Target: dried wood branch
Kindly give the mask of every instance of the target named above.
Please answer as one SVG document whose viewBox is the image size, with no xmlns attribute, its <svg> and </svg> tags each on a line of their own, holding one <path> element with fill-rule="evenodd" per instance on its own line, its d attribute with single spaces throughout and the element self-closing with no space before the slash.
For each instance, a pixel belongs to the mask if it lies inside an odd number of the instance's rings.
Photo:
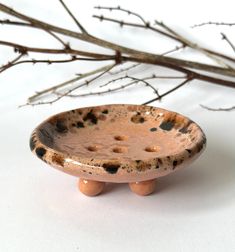
<svg viewBox="0 0 235 252">
<path fill-rule="evenodd" d="M 107 74 L 110 70 L 108 69 L 115 68 L 113 66 L 113 64 L 110 64 L 97 69 L 86 73 L 80 74 L 76 77 L 68 80 L 59 84 L 53 86 L 47 89 L 37 92 L 36 93 L 36 94 L 28 98 L 28 100 L 27 105 L 35 103 L 35 102 L 44 96 L 45 96 L 51 93 L 56 93 L 57 91 L 58 90 L 64 87 L 77 82 L 86 78 L 90 76 L 92 76 L 102 72 L 107 72 Z"/>
<path fill-rule="evenodd" d="M 224 33 L 221 33 L 222 37 L 222 39 L 226 41 L 232 49 L 235 53 L 235 46 L 234 45 L 228 38 Z"/>
<path fill-rule="evenodd" d="M 109 74 L 112 75 L 117 75 L 124 72 L 128 72 L 130 70 L 134 68 L 136 68 L 136 67 L 141 65 L 141 63 L 135 63 L 137 64 L 132 64 L 131 66 L 119 69 L 120 70 L 113 72 L 115 71 L 110 71 Z"/>
<path fill-rule="evenodd" d="M 25 55 L 24 53 L 20 53 L 20 54 L 15 57 L 15 58 L 4 65 L 3 64 L 0 68 L 0 73 L 1 73 L 13 66 L 15 65 L 13 64 L 17 64 L 18 61 Z"/>
<path fill-rule="evenodd" d="M 113 80 L 102 85 L 101 85 L 102 87 L 106 86 L 111 83 L 113 83 L 117 81 L 126 79 L 130 79 L 131 81 L 125 84 L 122 84 L 122 85 L 115 88 L 110 88 L 106 90 L 99 91 L 86 93 L 78 94 L 67 95 L 67 96 L 75 98 L 76 97 L 82 97 L 86 96 L 99 95 L 106 94 L 124 89 L 140 83 L 142 83 L 155 91 L 153 92 L 159 96 L 158 91 L 147 81 L 152 79 L 156 78 L 152 76 L 150 77 L 146 77 L 139 79 L 134 77 L 128 76 L 122 76 L 124 77 L 117 78 Z M 58 94 L 61 95 L 61 93 Z"/>
<path fill-rule="evenodd" d="M 234 70 L 220 67 L 216 67 L 211 65 L 205 64 L 173 58 L 160 55 L 143 52 L 122 46 L 112 43 L 102 39 L 100 39 L 91 35 L 83 33 L 79 33 L 69 30 L 55 26 L 27 16 L 15 11 L 12 9 L 0 3 L 0 11 L 1 11 L 26 21 L 30 22 L 31 26 L 41 29 L 45 29 L 74 38 L 87 42 L 106 48 L 113 50 L 122 54 L 127 54 L 132 56 L 132 59 L 138 62 L 148 63 L 152 64 L 161 65 L 166 67 L 171 68 L 175 65 L 183 67 L 188 67 L 201 70 L 220 74 L 225 75 L 235 76 Z"/>
<path fill-rule="evenodd" d="M 155 101 L 160 100 L 164 97 L 175 91 L 188 83 L 192 80 L 194 79 L 191 77 L 189 77 L 182 82 L 173 88 L 167 91 L 162 94 L 161 94 L 157 97 L 147 101 L 142 104 L 146 105 L 149 104 Z"/>
<path fill-rule="evenodd" d="M 71 17 L 77 25 L 81 31 L 81 32 L 86 33 L 88 32 L 85 30 L 85 29 L 77 19 L 72 13 L 65 3 L 64 2 L 63 0 L 59 0 L 59 1 L 67 12 Z"/>
<path fill-rule="evenodd" d="M 15 21 L 7 19 L 3 20 L 0 20 L 0 24 L 5 25 L 13 25 L 25 27 L 33 28 L 35 28 L 31 26 L 31 24 L 23 22 Z M 62 44 L 64 48 L 69 48 L 69 45 L 64 42 L 61 38 L 49 30 L 43 30 Z"/>
<path fill-rule="evenodd" d="M 50 105 L 58 101 L 64 97 L 68 96 L 70 94 L 76 90 L 84 86 L 87 86 L 107 73 L 116 66 L 116 64 L 112 64 L 111 66 L 97 75 L 93 77 L 89 80 L 84 81 L 83 83 L 71 88 L 72 89 L 67 90 L 66 92 L 62 93 L 56 97 L 56 98 L 49 101 L 43 102 L 31 103 L 27 102 L 26 104 L 19 106 L 22 107 L 28 105 L 41 105 L 50 104 Z M 52 93 L 56 94 L 56 92 L 54 90 Z"/>
<path fill-rule="evenodd" d="M 89 95 L 87 94 L 74 94 L 73 92 L 84 86 L 92 84 L 96 80 L 109 73 L 111 77 L 115 74 L 121 74 L 125 72 L 125 76 L 119 77 L 123 80 L 128 78 L 130 82 L 117 87 L 90 93 L 90 95 L 106 93 L 119 90 L 139 83 L 144 84 L 154 91 L 155 97 L 145 103 L 147 104 L 160 99 L 173 92 L 191 81 L 195 79 L 221 85 L 227 87 L 235 88 L 235 79 L 228 80 L 227 77 L 235 78 L 235 69 L 232 67 L 235 62 L 235 58 L 203 47 L 186 38 L 162 22 L 155 21 L 154 25 L 147 21 L 139 14 L 121 7 L 107 7 L 97 6 L 96 9 L 103 11 L 123 12 L 138 19 L 136 23 L 123 21 L 113 18 L 105 17 L 102 15 L 93 15 L 101 21 L 107 21 L 117 23 L 122 27 L 126 26 L 135 27 L 145 30 L 149 30 L 178 43 L 173 49 L 160 54 L 155 54 L 137 50 L 104 40 L 89 34 L 72 12 L 63 0 L 59 0 L 60 3 L 79 28 L 79 32 L 56 26 L 31 17 L 18 12 L 7 6 L 0 3 L 0 12 L 3 12 L 18 19 L 17 21 L 6 19 L 0 21 L 1 25 L 14 25 L 36 29 L 46 32 L 61 44 L 63 48 L 48 48 L 32 47 L 23 45 L 13 42 L 1 40 L 0 45 L 13 48 L 16 53 L 19 53 L 16 58 L 1 67 L 0 71 L 4 71 L 9 68 L 20 64 L 31 63 L 31 64 L 42 63 L 50 64 L 59 63 L 68 63 L 81 60 L 90 61 L 112 61 L 113 63 L 89 72 L 82 74 L 71 79 L 41 91 L 30 97 L 29 98 L 27 104 L 51 104 L 67 96 L 73 97 Z M 146 79 L 127 74 L 131 69 L 144 63 L 168 68 L 184 75 L 182 76 L 162 76 L 152 75 L 152 78 L 157 79 L 161 78 L 184 79 L 181 83 L 162 94 L 159 94 L 157 88 Z M 167 56 L 171 53 L 182 51 L 187 47 L 201 53 L 215 61 L 219 66 Z M 73 46 L 61 39 L 60 35 L 72 38 L 111 50 L 111 54 L 104 54 L 79 50 Z M 48 54 L 63 54 L 69 57 L 61 60 L 39 59 L 29 59 L 22 60 L 21 57 L 26 55 L 30 56 L 30 52 L 44 55 Z M 114 72 L 110 70 L 126 62 L 133 63 L 130 67 L 122 68 Z M 49 101 L 42 101 L 43 97 L 50 95 L 56 95 L 56 98 Z M 115 81 L 109 81 L 100 86 L 113 85 Z M 217 73 L 217 77 L 212 76 L 211 74 Z M 229 44 L 229 40 L 223 37 Z M 199 74 L 198 70 L 204 71 Z"/>
<path fill-rule="evenodd" d="M 93 8 L 100 10 L 109 10 L 110 12 L 113 11 L 119 11 L 129 14 L 127 15 L 131 15 L 137 17 L 145 26 L 148 25 L 149 21 L 148 23 L 140 14 L 134 12 L 127 9 L 125 9 L 119 6 L 115 7 L 108 7 L 100 6 L 96 6 Z"/>
<path fill-rule="evenodd" d="M 155 25 L 159 26 L 160 27 L 164 29 L 162 30 L 152 26 L 150 22 L 146 22 L 144 19 L 144 24 L 139 24 L 127 22 L 124 21 L 106 17 L 102 15 L 93 15 L 94 18 L 98 18 L 101 21 L 107 21 L 119 24 L 121 27 L 126 26 L 136 27 L 144 29 L 147 29 L 162 35 L 181 43 L 183 45 L 179 46 L 183 48 L 187 46 L 191 48 L 199 51 L 203 53 L 213 59 L 218 63 L 224 65 L 226 64 L 222 62 L 222 61 L 215 57 L 219 57 L 235 62 L 235 59 L 227 56 L 220 53 L 215 52 L 205 48 L 201 47 L 185 38 L 174 31 L 162 22 L 155 20 Z M 104 7 L 107 9 L 117 10 L 121 10 L 121 9 L 109 7 Z M 129 13 L 134 13 L 130 11 L 129 11 Z M 98 9 L 102 9 L 101 7 Z"/>
<path fill-rule="evenodd" d="M 226 108 L 213 108 L 200 104 L 201 107 L 210 111 L 230 111 L 235 110 L 235 106 L 230 107 Z"/>
<path fill-rule="evenodd" d="M 199 27 L 207 25 L 211 25 L 224 26 L 234 26 L 235 24 L 235 23 L 231 22 L 232 23 L 226 22 L 216 22 L 208 21 L 210 22 L 205 22 L 198 24 L 196 24 L 190 27 L 194 28 Z"/>
</svg>

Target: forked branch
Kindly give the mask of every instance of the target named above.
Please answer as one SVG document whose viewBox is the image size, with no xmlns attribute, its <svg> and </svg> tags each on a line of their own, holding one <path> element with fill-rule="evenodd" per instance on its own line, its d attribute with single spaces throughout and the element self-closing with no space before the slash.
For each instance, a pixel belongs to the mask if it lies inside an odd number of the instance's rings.
<svg viewBox="0 0 235 252">
<path fill-rule="evenodd" d="M 106 7 L 98 6 L 94 8 L 100 11 L 122 12 L 131 17 L 136 18 L 137 22 L 122 21 L 113 17 L 112 18 L 101 15 L 95 15 L 92 17 L 97 18 L 101 21 L 106 21 L 116 23 L 121 27 L 135 27 L 139 28 L 141 32 L 149 31 L 164 37 L 177 44 L 170 50 L 166 52 L 152 53 L 141 51 L 104 40 L 94 36 L 87 32 L 86 28 L 81 24 L 80 19 L 76 17 L 63 0 L 58 0 L 66 12 L 72 19 L 78 27 L 79 32 L 52 25 L 48 23 L 20 13 L 5 5 L 0 3 L 0 11 L 18 19 L 12 20 L 8 19 L 0 20 L 0 24 L 20 26 L 39 30 L 47 33 L 59 42 L 62 48 L 45 48 L 28 46 L 13 42 L 1 40 L 0 45 L 13 48 L 17 55 L 13 60 L 11 60 L 0 67 L 0 73 L 14 66 L 21 64 L 66 64 L 77 61 L 111 61 L 112 63 L 94 70 L 77 76 L 41 91 L 32 96 L 28 100 L 27 105 L 44 104 L 51 104 L 59 100 L 64 97 L 76 97 L 109 93 L 133 86 L 143 84 L 154 91 L 155 97 L 146 101 L 145 104 L 159 100 L 190 82 L 194 80 L 199 80 L 228 87 L 235 88 L 235 70 L 234 68 L 235 58 L 209 49 L 195 43 L 186 38 L 164 23 L 156 20 L 153 24 L 137 13 L 119 6 L 115 7 Z M 128 73 L 143 64 L 146 64 L 163 67 L 181 73 L 182 76 L 176 76 L 168 75 L 161 77 L 175 80 L 182 78 L 181 82 L 164 93 L 160 94 L 155 84 L 149 82 L 150 78 L 155 81 L 161 78 L 155 74 L 150 77 L 141 77 Z M 116 81 L 128 81 L 127 83 L 104 90 L 94 91 L 82 94 L 77 92 L 80 88 L 93 83 L 98 79 L 105 76 L 113 79 L 99 86 L 115 85 Z M 175 56 L 178 52 L 183 52 L 185 48 L 190 48 L 197 52 L 202 53 L 214 61 L 216 65 L 201 63 L 196 61 L 186 60 Z M 66 39 L 72 38 L 104 48 L 110 49 L 111 53 L 107 54 L 92 51 L 80 50 L 60 38 L 62 34 Z M 62 55 L 66 55 L 65 59 L 60 60 L 52 59 L 22 59 L 22 57 L 30 56 L 30 53 Z M 223 38 L 232 48 L 235 52 L 235 47 L 225 34 L 222 34 Z M 119 64 L 130 63 L 132 64 L 123 68 L 119 68 Z M 56 97 L 47 101 L 42 100 L 48 96 Z M 113 78 L 114 74 L 123 76 Z M 174 53 L 174 58 L 168 55 Z M 205 24 L 200 24 L 196 26 L 201 26 Z M 231 22 L 230 26 L 235 25 Z M 217 76 L 213 76 L 216 72 Z M 110 71 L 115 68 L 115 71 Z M 226 77 L 233 77 L 229 79 Z"/>
</svg>

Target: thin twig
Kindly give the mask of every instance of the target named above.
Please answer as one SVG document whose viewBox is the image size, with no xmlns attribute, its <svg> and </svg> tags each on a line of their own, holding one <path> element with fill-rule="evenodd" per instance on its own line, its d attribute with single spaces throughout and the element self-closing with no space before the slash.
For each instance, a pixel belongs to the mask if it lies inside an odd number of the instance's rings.
<svg viewBox="0 0 235 252">
<path fill-rule="evenodd" d="M 87 34 L 87 31 L 85 29 L 76 18 L 72 13 L 65 3 L 64 2 L 63 0 L 59 0 L 59 1 L 70 16 L 82 32 Z"/>
<path fill-rule="evenodd" d="M 142 80 L 161 79 L 183 79 L 186 77 L 184 76 L 160 76 L 153 74 L 151 76 L 147 77 L 143 77 Z M 135 77 L 131 77 L 127 75 L 123 76 L 122 76 L 111 80 L 101 85 L 100 84 L 100 88 L 104 87 L 112 83 L 126 79 L 131 79 Z M 137 78 L 136 78 L 137 80 L 139 79 Z"/>
<path fill-rule="evenodd" d="M 30 105 L 43 105 L 50 104 L 50 105 L 56 102 L 66 96 L 70 94 L 79 88 L 84 87 L 82 86 L 87 86 L 93 82 L 95 80 L 96 80 L 105 74 L 109 71 L 114 67 L 116 66 L 116 62 L 115 64 L 111 65 L 109 68 L 92 78 L 93 79 L 87 80 L 83 83 L 70 89 L 56 98 L 50 101 L 46 102 L 39 102 L 35 104 L 29 103 L 29 102 L 25 104 L 20 106 L 20 107 Z"/>
<path fill-rule="evenodd" d="M 133 68 L 137 68 L 136 67 L 141 65 L 141 63 L 135 63 L 137 64 L 132 64 L 131 66 L 124 68 L 122 68 L 117 71 L 113 72 L 114 71 L 108 73 L 111 75 L 117 75 L 121 73 L 126 72 L 133 69 Z"/>
<path fill-rule="evenodd" d="M 122 27 L 125 26 L 141 28 L 142 29 L 146 29 L 146 28 L 152 31 L 157 32 L 165 36 L 174 40 L 178 40 L 175 37 L 156 28 L 151 26 L 148 24 L 147 26 L 142 24 L 139 24 L 131 22 L 127 22 L 122 20 L 118 20 L 113 18 L 104 17 L 103 15 L 94 15 L 91 17 L 99 19 L 101 21 L 107 21 L 119 24 L 121 28 Z"/>
<path fill-rule="evenodd" d="M 12 60 L 10 61 L 6 64 L 0 67 L 0 73 L 1 73 L 8 69 L 16 64 L 17 64 L 18 60 L 19 60 L 26 54 L 22 53 L 16 57 Z"/>
<path fill-rule="evenodd" d="M 117 78 L 116 78 L 109 81 L 99 86 L 101 88 L 102 88 L 109 85 L 110 84 L 111 84 L 118 81 L 123 80 L 127 77 L 126 76 L 122 76 Z"/>
<path fill-rule="evenodd" d="M 229 87 L 235 87 L 235 81 L 226 80 L 225 77 L 212 77 L 207 74 L 200 74 L 194 71 L 196 69 L 223 75 L 235 77 L 235 69 L 228 65 L 223 60 L 225 59 L 235 63 L 235 59 L 227 56 L 201 47 L 193 43 L 162 23 L 157 23 L 161 29 L 153 27 L 143 19 L 143 24 L 127 23 L 113 19 L 107 19 L 107 20 L 118 23 L 122 26 L 125 25 L 133 26 L 151 30 L 179 42 L 184 46 L 190 47 L 211 57 L 217 57 L 214 59 L 224 67 L 219 67 L 207 64 L 200 63 L 192 61 L 184 60 L 168 56 L 149 53 L 122 46 L 93 36 L 87 33 L 83 27 L 78 23 L 81 32 L 76 32 L 49 24 L 22 14 L 0 3 L 0 11 L 4 12 L 17 18 L 27 23 L 28 26 L 50 32 L 56 35 L 60 34 L 96 45 L 113 51 L 112 55 L 99 54 L 76 50 L 71 48 L 68 44 L 62 46 L 66 47 L 62 50 L 55 49 L 33 48 L 6 41 L 0 41 L 0 44 L 12 47 L 17 53 L 26 54 L 29 52 L 48 53 L 74 55 L 78 55 L 97 60 L 115 60 L 113 67 L 124 62 L 134 62 L 151 64 L 161 66 L 183 73 L 187 75 L 187 79 L 174 88 L 154 99 L 155 100 L 160 98 L 174 91 L 178 88 L 184 85 L 191 80 L 196 79 L 218 84 Z M 38 103 L 39 104 L 51 104 L 65 96 L 70 94 L 82 86 L 87 85 L 96 79 L 102 76 L 106 72 L 102 72 L 98 75 L 94 76 L 89 80 L 72 88 L 64 93 L 59 97 L 51 101 Z M 66 5 L 64 4 L 63 0 L 59 0 L 71 17 L 78 22 Z M 61 84 L 62 86 L 66 86 L 66 83 L 74 83 L 75 81 L 70 80 Z M 97 16 L 101 21 L 106 19 L 102 16 Z M 119 8 L 120 11 L 129 12 L 125 9 Z M 53 89 L 49 92 L 54 93 L 58 89 Z M 106 71 L 108 72 L 112 69 L 111 68 Z M 17 25 L 21 25 L 19 21 Z M 47 93 L 44 89 L 43 93 Z M 40 94 L 36 94 L 40 98 Z M 22 24 L 24 27 L 25 23 Z"/>
<path fill-rule="evenodd" d="M 30 103 L 34 102 L 39 99 L 43 96 L 51 92 L 53 92 L 61 88 L 73 83 L 81 80 L 90 76 L 97 74 L 101 72 L 103 72 L 109 69 L 114 65 L 112 64 L 110 64 L 86 73 L 81 74 L 78 76 L 74 78 L 68 80 L 59 84 L 53 86 L 47 89 L 37 92 L 36 93 L 36 94 L 28 98 L 28 103 Z"/>
<path fill-rule="evenodd" d="M 36 27 L 32 27 L 32 25 L 28 23 L 16 21 L 8 20 L 10 19 L 6 19 L 4 20 L 0 20 L 0 24 L 7 25 L 16 25 L 24 27 L 24 26 L 27 27 L 34 28 Z M 67 48 L 68 46 L 68 44 L 67 44 L 58 36 L 49 30 L 44 29 L 45 33 L 46 32 L 62 44 L 64 48 Z"/>
<path fill-rule="evenodd" d="M 145 19 L 139 14 L 134 12 L 127 9 L 125 9 L 119 6 L 115 7 L 108 7 L 98 6 L 93 7 L 96 9 L 103 10 L 115 11 L 119 11 L 127 13 L 129 15 L 135 16 L 136 17 L 141 20 L 141 21 L 146 27 L 146 24 L 148 24 L 147 20 L 146 22 Z"/>
<path fill-rule="evenodd" d="M 157 93 L 158 98 L 159 96 L 159 94 L 157 89 L 152 85 L 148 82 L 147 81 L 146 79 L 142 79 L 131 76 L 128 76 L 127 74 L 126 78 L 130 78 L 129 79 L 137 81 L 137 83 L 140 82 L 144 83 L 145 85 L 149 87 L 153 90 L 156 95 Z"/>
<path fill-rule="evenodd" d="M 1 67 L 0 68 L 0 73 L 8 69 L 17 65 L 24 64 L 34 64 L 32 65 L 39 64 L 45 64 L 49 65 L 54 64 L 60 64 L 77 61 L 100 61 L 111 60 L 108 58 L 109 59 L 104 59 L 100 60 L 100 59 L 89 58 L 75 57 L 71 57 L 70 59 L 58 60 L 40 60 L 36 59 L 26 60 L 18 61 L 14 60 L 14 62 L 9 62 L 8 64 Z M 22 57 L 16 57 L 20 59 Z"/>
<path fill-rule="evenodd" d="M 186 45 L 191 48 L 196 50 L 204 54 L 208 57 L 210 58 L 220 65 L 227 68 L 232 68 L 229 65 L 219 58 L 218 57 L 218 56 L 224 58 L 223 55 L 219 54 L 197 45 L 198 44 L 194 43 L 180 35 L 180 34 L 176 32 L 164 23 L 159 21 L 155 20 L 155 24 L 156 24 L 164 29 L 171 34 L 176 38 L 184 45 Z M 234 62 L 234 59 L 233 60 Z"/>
<path fill-rule="evenodd" d="M 127 22 L 123 21 L 124 20 L 119 20 L 112 18 L 105 17 L 102 15 L 93 15 L 94 18 L 98 18 L 101 21 L 107 21 L 119 24 L 121 27 L 125 26 L 136 27 L 144 29 L 148 29 L 154 32 L 156 32 L 169 38 L 179 42 L 184 46 L 188 45 L 187 46 L 200 51 L 208 56 L 213 58 L 216 62 L 225 66 L 227 66 L 227 65 L 218 59 L 214 57 L 214 56 L 223 58 L 233 62 L 235 62 L 235 59 L 217 52 L 204 48 L 198 46 L 197 44 L 193 43 L 187 39 L 184 38 L 178 34 L 161 22 L 160 22 L 156 20 L 155 23 L 156 24 L 167 30 L 169 32 L 164 32 L 164 31 L 154 27 L 149 24 L 149 22 L 147 26 L 145 25 Z"/>
<path fill-rule="evenodd" d="M 2 45 L 11 47 L 18 52 L 26 53 L 31 52 L 38 53 L 57 54 L 64 54 L 77 55 L 84 56 L 92 58 L 102 59 L 103 58 L 107 59 L 109 56 L 111 60 L 116 58 L 116 55 L 111 55 L 101 54 L 84 51 L 73 49 L 68 47 L 63 49 L 59 49 L 43 48 L 30 47 L 23 45 L 6 41 L 1 41 L 0 39 L 0 44 Z"/>
<path fill-rule="evenodd" d="M 69 44 L 64 42 L 61 38 L 54 33 L 48 30 L 44 30 L 48 33 L 58 41 L 65 47 L 63 48 L 69 48 Z"/>
<path fill-rule="evenodd" d="M 188 78 L 181 83 L 179 84 L 175 87 L 162 94 L 159 95 L 159 97 L 154 98 L 148 101 L 143 103 L 143 105 L 149 104 L 155 101 L 160 100 L 165 96 L 173 92 L 186 84 L 192 80 L 194 78 L 189 77 L 191 78 Z"/>
<path fill-rule="evenodd" d="M 49 24 L 27 16 L 15 11 L 7 6 L 0 3 L 0 11 L 1 11 L 29 22 L 35 27 L 41 29 L 48 29 L 54 32 L 62 34 L 71 37 L 97 45 L 102 47 L 111 49 L 117 51 L 122 54 L 128 54 L 137 59 L 136 61 L 138 62 L 138 59 L 142 59 L 143 57 L 148 58 L 152 62 L 154 58 L 155 65 L 163 65 L 166 67 L 170 68 L 173 66 L 190 67 L 202 70 L 225 75 L 235 76 L 234 69 L 228 69 L 220 67 L 216 67 L 209 65 L 196 62 L 192 62 L 175 58 L 163 56 L 158 55 L 140 51 L 115 44 L 99 38 L 83 33 L 79 33 L 59 27 L 55 26 Z"/>
<path fill-rule="evenodd" d="M 132 81 L 132 82 L 125 84 L 115 88 L 112 88 L 105 90 L 94 92 L 79 94 L 71 94 L 66 96 L 71 97 L 75 98 L 78 97 L 82 97 L 96 95 L 101 95 L 113 92 L 119 91 L 126 88 L 131 86 L 137 84 L 137 81 Z M 62 93 L 56 93 L 59 95 Z"/>
<path fill-rule="evenodd" d="M 201 107 L 210 111 L 230 111 L 235 110 L 235 106 L 230 107 L 226 108 L 214 108 L 208 107 L 204 105 L 200 104 Z"/>
<path fill-rule="evenodd" d="M 94 95 L 98 95 L 105 94 L 113 92 L 118 91 L 136 84 L 141 83 L 146 84 L 144 85 L 151 87 L 149 88 L 153 89 L 155 94 L 159 95 L 157 90 L 150 84 L 146 81 L 149 80 L 156 78 L 152 76 L 150 77 L 145 77 L 142 79 L 140 79 L 128 76 L 123 76 L 125 77 L 120 77 L 109 82 L 109 83 L 113 83 L 119 80 L 128 79 L 129 79 L 132 81 L 122 85 L 115 88 L 112 88 L 105 90 L 94 92 L 85 93 L 81 94 L 71 94 L 67 96 L 72 97 L 80 97 Z M 107 86 L 107 82 L 106 84 L 99 86 L 102 87 Z M 62 93 L 58 93 L 56 94 L 60 94 Z"/>
<path fill-rule="evenodd" d="M 145 63 L 163 66 L 169 68 L 186 73 L 193 73 L 193 71 L 188 70 L 181 66 L 183 62 L 184 67 L 192 67 L 196 69 L 200 69 L 205 71 L 218 73 L 230 76 L 235 76 L 235 71 L 232 69 L 226 69 L 206 64 L 202 64 L 200 63 L 182 60 L 174 58 L 170 58 L 165 56 L 159 56 L 152 54 L 148 53 L 144 53 L 139 52 L 138 54 L 134 54 L 134 57 L 128 57 L 122 56 L 120 61 L 132 61 L 141 63 Z M 58 49 L 36 48 L 28 47 L 20 45 L 15 43 L 4 41 L 0 41 L 0 44 L 12 47 L 18 52 L 23 53 L 34 52 L 41 53 L 64 54 L 74 54 L 84 56 L 97 58 L 102 59 L 103 57 L 106 61 L 110 56 L 110 60 L 116 59 L 116 55 L 112 56 L 101 54 L 87 52 L 75 50 L 70 48 L 66 49 Z M 200 80 L 209 81 L 207 82 L 215 83 L 226 86 L 234 87 L 235 86 L 234 82 L 208 76 L 200 74 L 196 74 L 194 71 L 194 75 L 199 77 Z M 1 3 L 0 6 L 1 8 Z"/>
<path fill-rule="evenodd" d="M 227 42 L 234 52 L 235 52 L 235 46 L 233 44 L 224 33 L 221 33 L 222 37 L 222 40 L 225 40 Z"/>
<path fill-rule="evenodd" d="M 174 48 L 161 54 L 163 56 L 167 55 L 171 53 L 176 52 L 180 50 L 185 48 L 185 45 L 184 44 L 180 46 L 177 46 Z"/>
<path fill-rule="evenodd" d="M 32 25 L 28 23 L 17 21 L 15 21 L 7 19 L 2 19 L 4 20 L 0 20 L 0 24 L 5 25 L 15 25 L 22 26 L 31 27 Z"/>
<path fill-rule="evenodd" d="M 191 28 L 202 27 L 200 26 L 210 25 L 225 26 L 234 26 L 235 24 L 235 23 L 220 22 L 214 22 L 208 21 L 210 22 L 205 22 L 198 24 L 194 24 L 196 25 L 191 26 Z"/>
</svg>

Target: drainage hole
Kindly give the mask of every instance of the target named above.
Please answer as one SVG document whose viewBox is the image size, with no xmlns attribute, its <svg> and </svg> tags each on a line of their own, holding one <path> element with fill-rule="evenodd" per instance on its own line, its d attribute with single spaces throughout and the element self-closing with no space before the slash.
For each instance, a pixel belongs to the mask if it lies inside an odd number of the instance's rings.
<svg viewBox="0 0 235 252">
<path fill-rule="evenodd" d="M 122 141 L 127 140 L 128 137 L 123 135 L 116 135 L 118 136 L 114 136 L 114 139 L 118 141 Z"/>
<path fill-rule="evenodd" d="M 93 152 L 99 151 L 97 150 L 99 149 L 97 145 L 92 145 L 94 146 L 89 146 L 88 145 L 87 150 Z"/>
<path fill-rule="evenodd" d="M 155 152 L 159 151 L 159 147 L 157 146 L 149 146 L 145 148 L 145 151 L 148 152 Z"/>
<path fill-rule="evenodd" d="M 125 147 L 116 147 L 112 149 L 113 152 L 118 153 L 123 153 L 127 152 L 127 148 Z"/>
</svg>

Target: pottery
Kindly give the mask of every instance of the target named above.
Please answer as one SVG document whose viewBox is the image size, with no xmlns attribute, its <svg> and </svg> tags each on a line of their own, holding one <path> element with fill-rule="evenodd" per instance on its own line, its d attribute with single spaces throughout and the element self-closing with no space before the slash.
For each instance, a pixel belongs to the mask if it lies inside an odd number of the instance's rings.
<svg viewBox="0 0 235 252">
<path fill-rule="evenodd" d="M 81 192 L 89 196 L 97 195 L 102 192 L 106 182 L 119 183 L 128 183 L 132 191 L 140 195 L 150 195 L 154 190 L 156 178 L 167 175 L 188 165 L 200 155 L 205 148 L 206 140 L 205 134 L 197 124 L 188 118 L 175 112 L 170 111 L 160 108 L 142 105 L 124 105 L 105 105 L 101 106 L 80 108 L 55 115 L 51 117 L 39 125 L 33 132 L 30 139 L 30 145 L 31 151 L 37 155 L 40 159 L 57 169 L 80 178 L 78 186 Z"/>
</svg>

